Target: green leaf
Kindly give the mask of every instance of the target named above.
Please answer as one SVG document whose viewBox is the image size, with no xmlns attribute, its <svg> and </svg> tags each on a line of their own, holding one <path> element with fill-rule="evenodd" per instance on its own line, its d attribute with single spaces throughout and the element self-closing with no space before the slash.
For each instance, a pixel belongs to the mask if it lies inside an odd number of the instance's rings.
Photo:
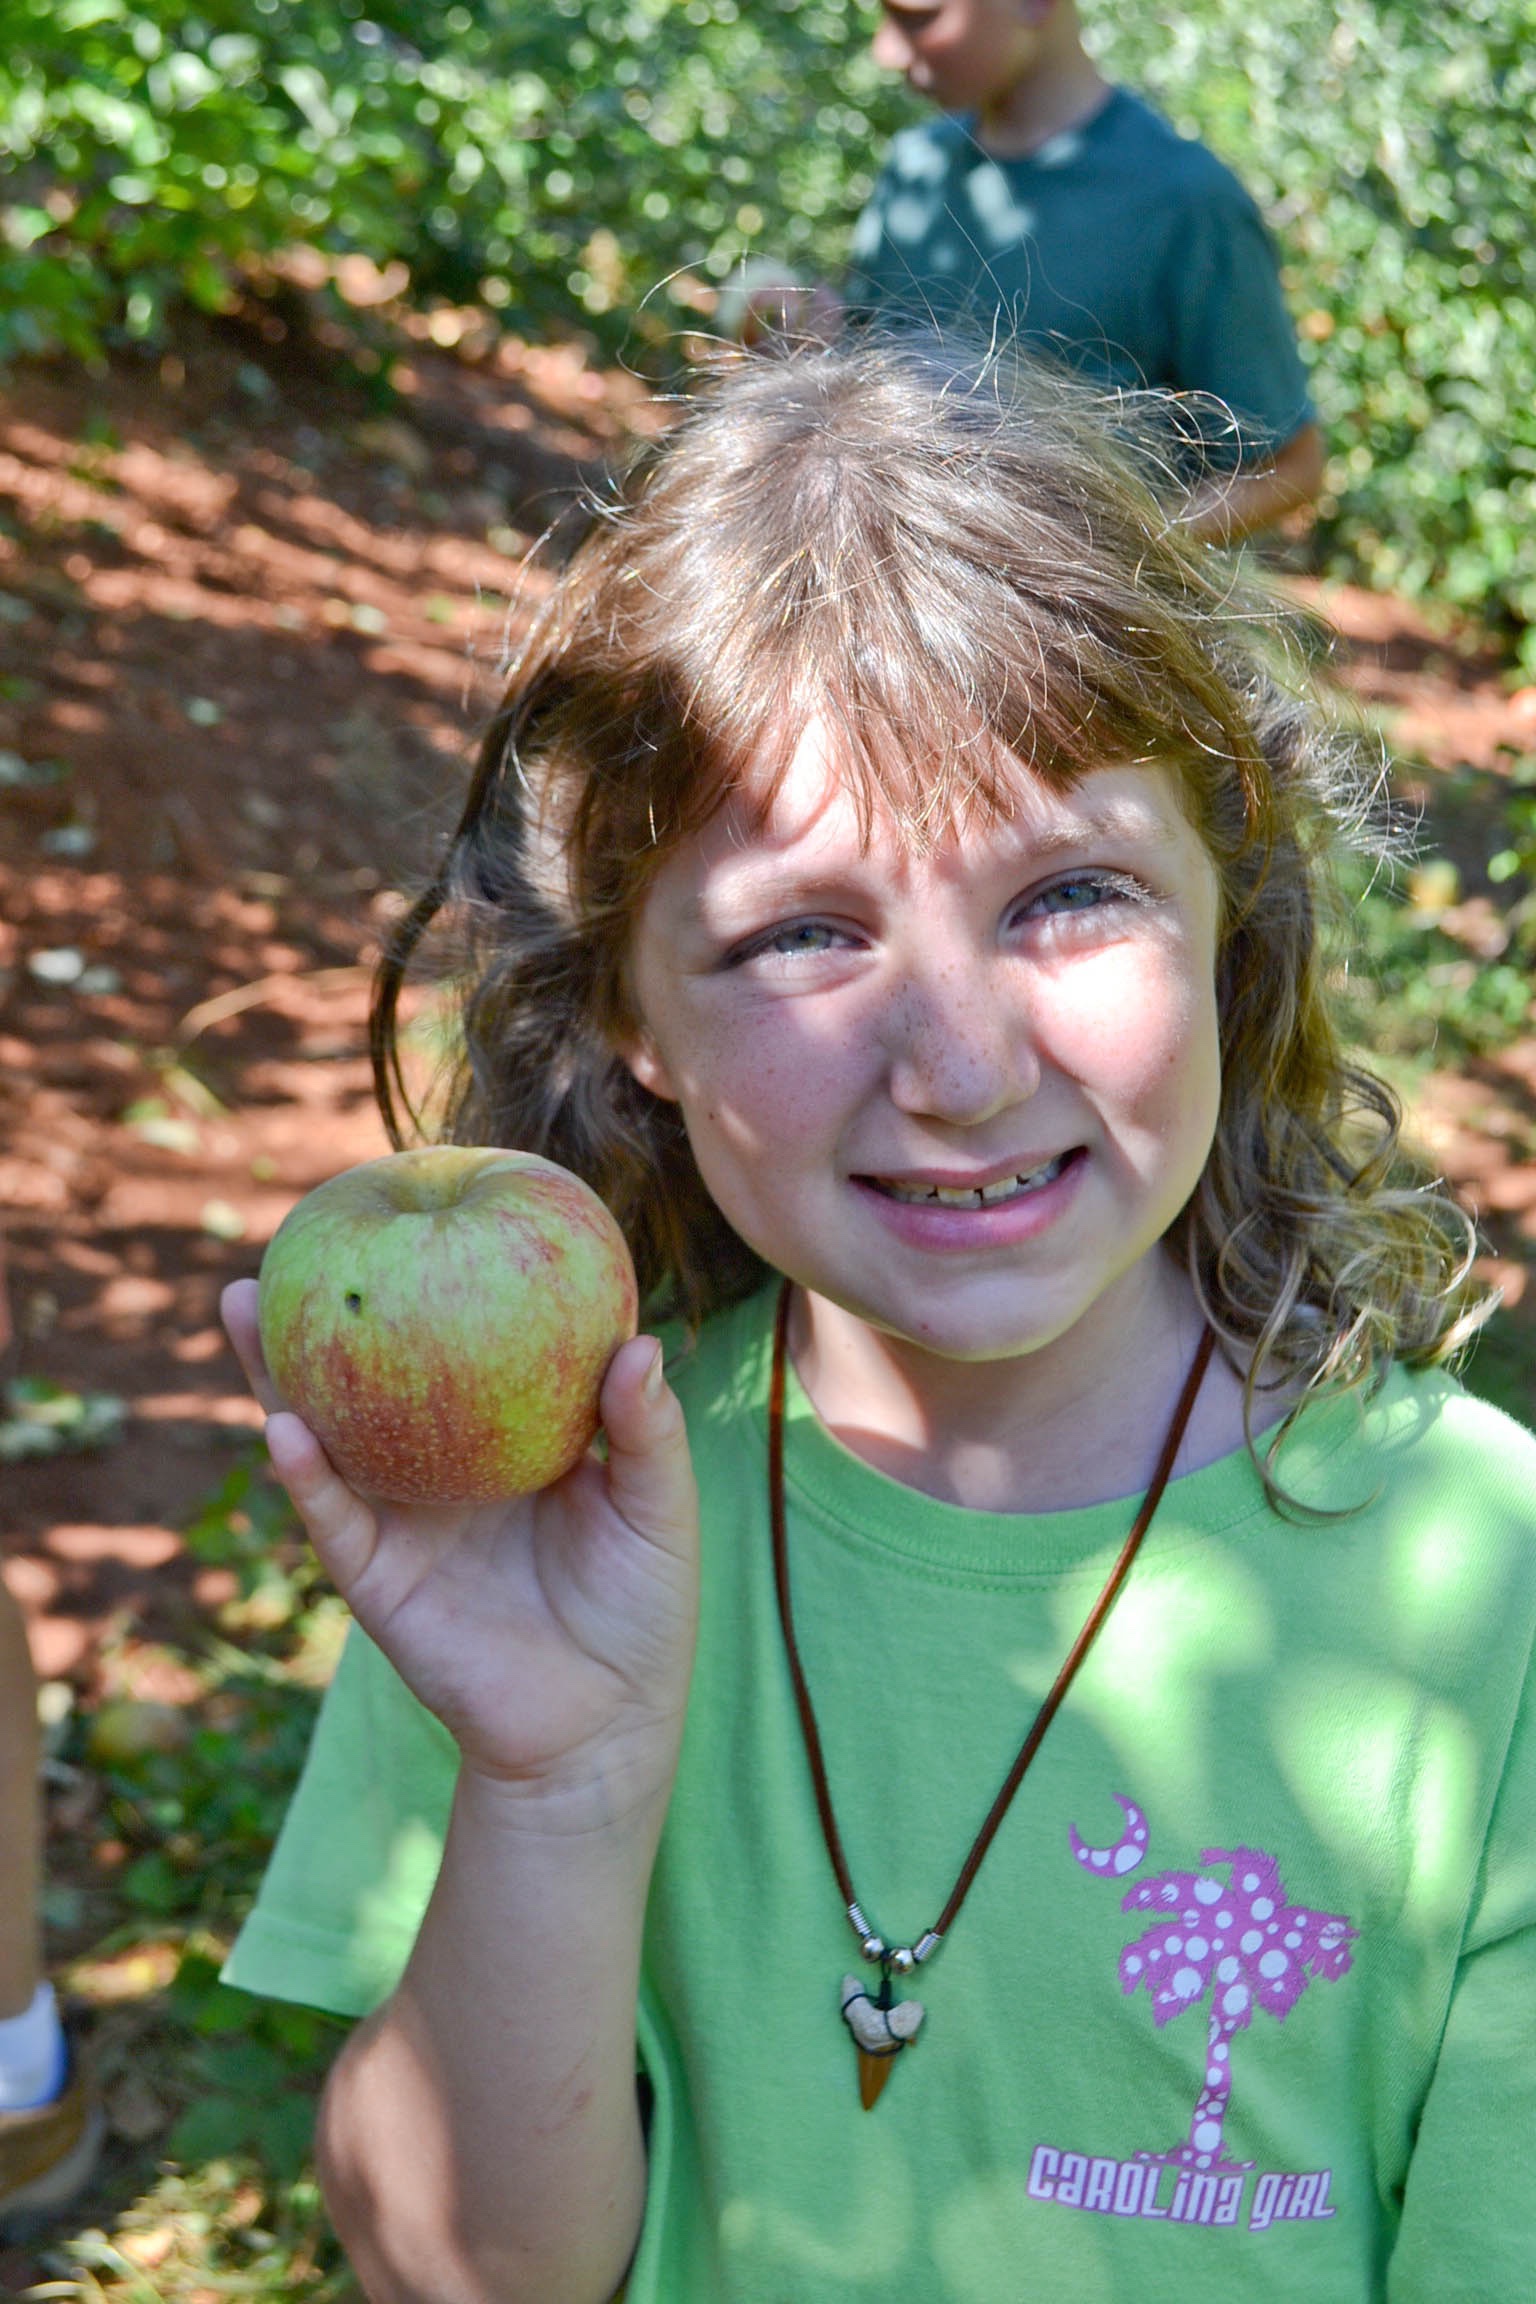
<svg viewBox="0 0 1536 2304">
<path fill-rule="evenodd" d="M 24 252 L 54 229 L 54 219 L 42 208 L 23 205 L 13 205 L 5 209 L 3 225 L 5 239 L 16 250 Z"/>
<path fill-rule="evenodd" d="M 105 22 L 120 21 L 126 12 L 121 0 L 60 0 L 53 13 L 54 25 L 58 31 L 67 35 L 76 35 Z"/>
<path fill-rule="evenodd" d="M 204 2053 L 204 2066 L 215 2089 L 227 2095 L 265 2099 L 278 2095 L 286 2085 L 290 2074 L 285 2060 L 277 2051 L 258 2040 L 245 2035 L 214 2041 Z"/>
<path fill-rule="evenodd" d="M 163 1915 L 176 1911 L 189 1901 L 189 1893 L 195 1893 L 187 1879 L 176 1872 L 164 1855 L 156 1849 L 138 1857 L 126 1867 L 118 1882 L 119 1892 L 126 1902 L 143 1911 Z"/>
<path fill-rule="evenodd" d="M 210 2094 L 197 2100 L 179 2115 L 165 2141 L 168 2158 L 190 2165 L 227 2158 L 248 2151 L 254 2139 L 253 2108 L 247 2100 Z"/>
<path fill-rule="evenodd" d="M 83 1452 L 108 1445 L 120 1436 L 127 1415 L 126 1404 L 114 1395 L 80 1394 L 42 1378 L 19 1378 L 4 1387 L 5 1417 L 0 1422 L 0 1462 L 72 1452 Z"/>
<path fill-rule="evenodd" d="M 313 2145 L 314 2125 L 314 2105 L 310 2098 L 292 2092 L 259 2108 L 253 2124 L 254 2138 L 267 2164 L 280 2176 L 296 2176 L 309 2157 Z"/>
</svg>

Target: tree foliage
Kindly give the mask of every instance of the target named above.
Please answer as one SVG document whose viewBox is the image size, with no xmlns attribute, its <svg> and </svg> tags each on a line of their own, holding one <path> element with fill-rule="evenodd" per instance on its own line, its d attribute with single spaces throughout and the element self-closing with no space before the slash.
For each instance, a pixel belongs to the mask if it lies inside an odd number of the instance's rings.
<svg viewBox="0 0 1536 2304">
<path fill-rule="evenodd" d="M 1148 90 L 1182 128 L 1202 135 L 1241 172 L 1277 228 L 1334 459 L 1323 534 L 1374 584 L 1440 597 L 1536 628 L 1536 29 L 1536 0 L 1466 0 L 1454 10 L 1421 9 L 1414 0 L 1337 0 L 1324 12 L 1307 0 L 1192 0 L 1174 20 L 1085 0 L 1094 43 L 1112 69 Z M 1523 642 L 1529 670 L 1536 673 L 1536 638 Z"/>
<path fill-rule="evenodd" d="M 869 7 L 854 0 L 475 0 L 429 9 L 417 0 L 0 0 L 0 144 L 9 156 L 0 248 L 0 355 L 61 348 L 90 354 L 116 331 L 154 339 L 175 296 L 219 310 L 243 266 L 298 242 L 405 266 L 415 295 L 486 303 L 523 332 L 581 326 L 608 356 L 656 359 L 741 256 L 760 251 L 833 276 L 885 139 L 913 108 L 868 62 Z M 1456 11 L 1425 11 L 1410 1 L 1188 0 L 1177 14 L 1083 0 L 1090 37 L 1107 64 L 1238 167 L 1275 225 L 1333 453 L 1322 535 L 1327 549 L 1373 581 L 1536 625 L 1536 0 L 1468 0 Z"/>
<path fill-rule="evenodd" d="M 655 340 L 677 332 L 688 306 L 667 287 L 691 271 L 715 281 L 766 235 L 787 260 L 832 270 L 884 138 L 906 106 L 863 55 L 866 28 L 852 0 L 545 0 L 464 0 L 441 10 L 403 1 L 308 0 L 0 0 L 0 141 L 9 159 L 0 284 L 0 351 L 92 348 L 115 326 L 153 337 L 172 294 L 217 311 L 241 262 L 300 243 L 406 265 L 416 294 L 486 302 L 523 330 L 584 325 L 612 352 L 636 331 Z"/>
</svg>

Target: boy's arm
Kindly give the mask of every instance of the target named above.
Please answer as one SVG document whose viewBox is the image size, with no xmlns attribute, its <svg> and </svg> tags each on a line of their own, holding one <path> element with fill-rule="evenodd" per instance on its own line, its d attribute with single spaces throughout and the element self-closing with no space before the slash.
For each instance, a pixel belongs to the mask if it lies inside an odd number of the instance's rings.
<svg viewBox="0 0 1536 2304">
<path fill-rule="evenodd" d="M 1233 545 L 1316 500 L 1326 462 L 1321 428 L 1310 422 L 1297 432 L 1267 461 L 1202 483 L 1193 494 L 1182 518 L 1202 541 Z"/>
<path fill-rule="evenodd" d="M 1207 541 L 1235 543 L 1316 499 L 1326 458 L 1295 329 L 1286 305 L 1274 246 L 1256 205 L 1235 178 L 1223 169 L 1184 208 L 1159 288 L 1171 320 L 1165 381 L 1208 411 L 1215 466 L 1194 490 L 1184 518 Z"/>
<path fill-rule="evenodd" d="M 807 284 L 795 278 L 761 281 L 728 305 L 724 298 L 718 318 L 723 332 L 749 350 L 787 349 L 799 344 L 829 347 L 839 341 L 845 322 L 844 306 L 836 291 L 823 283 Z"/>
</svg>

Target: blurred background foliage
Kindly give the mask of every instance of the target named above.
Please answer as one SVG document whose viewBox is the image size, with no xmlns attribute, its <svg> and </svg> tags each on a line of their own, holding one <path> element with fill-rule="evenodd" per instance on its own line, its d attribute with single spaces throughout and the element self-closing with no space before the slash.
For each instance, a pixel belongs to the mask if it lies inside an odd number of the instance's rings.
<svg viewBox="0 0 1536 2304">
<path fill-rule="evenodd" d="M 175 0 L 0 0 L 0 134 L 11 155 L 0 349 L 93 345 L 111 328 L 153 334 L 173 293 L 217 311 L 240 264 L 299 243 L 406 265 L 415 296 L 484 302 L 525 334 L 584 327 L 606 351 L 674 339 L 694 290 L 670 301 L 667 281 L 694 268 L 715 281 L 759 242 L 792 259 L 834 270 L 884 137 L 910 107 L 867 60 L 868 10 L 828 0 L 462 0 L 445 8 L 396 0 Z"/>
<path fill-rule="evenodd" d="M 1521 627 L 1524 669 L 1536 673 L 1536 105 L 1536 0 L 1465 0 L 1455 9 L 1423 9 L 1416 0 L 1266 0 L 1194 0 L 1170 15 L 1086 0 L 1100 52 L 1116 72 L 1146 89 L 1182 129 L 1201 134 L 1241 172 L 1277 231 L 1333 457 L 1320 541 L 1377 587 L 1437 597 Z"/>
<path fill-rule="evenodd" d="M 462 0 L 0 0 L 0 133 L 8 158 L 0 247 L 0 356 L 60 349 L 89 356 L 119 334 L 154 341 L 176 297 L 216 312 L 232 304 L 250 267 L 298 244 L 394 267 L 409 296 L 483 305 L 523 335 L 582 329 L 601 354 L 656 372 L 741 257 L 763 252 L 833 276 L 885 139 L 915 108 L 867 59 L 872 10 L 845 0 Z M 1412 595 L 1433 594 L 1514 628 L 1530 674 L 1536 659 L 1536 0 L 1466 0 L 1455 10 L 1424 10 L 1413 0 L 1188 0 L 1175 12 L 1083 0 L 1091 40 L 1104 61 L 1237 166 L 1274 222 L 1333 454 L 1318 540 L 1325 563 Z"/>
</svg>

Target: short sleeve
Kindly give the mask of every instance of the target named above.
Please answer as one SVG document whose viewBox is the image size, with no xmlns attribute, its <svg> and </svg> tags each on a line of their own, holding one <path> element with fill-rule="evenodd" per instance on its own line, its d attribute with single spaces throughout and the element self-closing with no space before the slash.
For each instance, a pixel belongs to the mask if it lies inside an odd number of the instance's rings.
<svg viewBox="0 0 1536 2304">
<path fill-rule="evenodd" d="M 255 1993 L 304 2002 L 347 2016 L 365 2015 L 392 1992 L 409 1955 L 435 1884 L 458 1766 L 458 1751 L 446 1729 L 413 1697 L 376 1647 L 354 1626 L 350 1630 L 257 1900 L 224 1968 L 225 1980 Z"/>
<path fill-rule="evenodd" d="M 1536 1704 L 1530 1689 L 1511 1744 L 1490 1830 L 1474 1912 L 1466 1934 L 1435 2070 L 1410 2161 L 1399 2234 L 1387 2277 L 1386 2304 L 1526 2304 L 1536 2281 Z"/>
<path fill-rule="evenodd" d="M 1168 292 L 1172 311 L 1172 385 L 1180 391 L 1215 395 L 1237 420 L 1237 438 L 1224 449 L 1218 434 L 1213 436 L 1213 456 L 1226 463 L 1249 462 L 1275 452 L 1315 418 L 1307 377 L 1283 294 L 1273 245 L 1256 207 L 1233 178 L 1190 207 L 1173 244 Z"/>
</svg>

